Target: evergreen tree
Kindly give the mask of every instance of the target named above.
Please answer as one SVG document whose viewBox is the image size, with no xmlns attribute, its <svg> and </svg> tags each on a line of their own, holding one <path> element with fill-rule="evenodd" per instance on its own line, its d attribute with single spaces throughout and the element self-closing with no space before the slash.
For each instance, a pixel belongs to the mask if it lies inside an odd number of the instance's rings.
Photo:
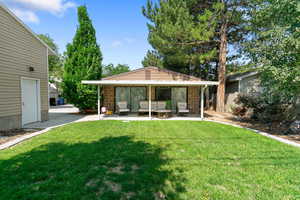
<svg viewBox="0 0 300 200">
<path fill-rule="evenodd" d="M 153 66 L 156 67 L 163 68 L 163 60 L 161 56 L 159 55 L 157 51 L 153 51 L 152 49 L 152 51 L 148 50 L 146 55 L 143 61 L 142 60 L 142 65 L 145 67 Z"/>
<path fill-rule="evenodd" d="M 105 77 L 106 77 L 119 74 L 126 72 L 129 72 L 130 71 L 130 67 L 128 65 L 124 64 L 119 64 L 115 66 L 113 64 L 109 64 L 103 67 L 103 71 L 102 76 Z"/>
<path fill-rule="evenodd" d="M 148 0 L 147 8 L 143 8 L 143 14 L 152 22 L 148 24 L 149 32 L 149 42 L 158 53 L 164 57 L 164 65 L 168 68 L 185 73 L 192 74 L 207 79 L 213 72 L 217 75 L 220 83 L 217 94 L 217 110 L 223 112 L 224 110 L 225 92 L 226 66 L 228 58 L 228 45 L 234 45 L 239 48 L 241 42 L 245 39 L 248 32 L 249 22 L 251 10 L 255 5 L 255 0 L 160 0 L 158 4 L 153 4 L 151 0 Z"/>
<path fill-rule="evenodd" d="M 101 69 L 102 55 L 99 47 L 97 43 L 96 38 L 95 30 L 89 17 L 85 6 L 79 6 L 78 9 L 78 17 L 79 25 L 78 27 L 72 43 L 67 45 L 66 59 L 64 67 L 63 82 L 63 89 L 64 95 L 69 102 L 73 104 L 81 110 L 92 109 L 96 108 L 97 96 L 97 90 L 95 86 L 85 85 L 81 84 L 81 80 L 97 80 L 101 78 Z"/>
<path fill-rule="evenodd" d="M 217 50 L 216 48 L 202 48 L 209 46 L 215 33 L 218 23 L 217 19 L 222 8 L 222 4 L 218 3 L 214 3 L 209 9 L 204 9 L 203 12 L 195 12 L 189 7 L 191 1 L 185 0 L 162 0 L 157 3 L 152 3 L 152 1 L 148 0 L 146 7 L 143 8 L 143 15 L 149 19 L 150 23 L 148 23 L 149 34 L 148 39 L 153 48 L 164 58 L 164 66 L 172 70 L 188 74 L 194 74 L 194 72 L 198 70 L 198 66 L 207 62 L 216 56 Z"/>
</svg>

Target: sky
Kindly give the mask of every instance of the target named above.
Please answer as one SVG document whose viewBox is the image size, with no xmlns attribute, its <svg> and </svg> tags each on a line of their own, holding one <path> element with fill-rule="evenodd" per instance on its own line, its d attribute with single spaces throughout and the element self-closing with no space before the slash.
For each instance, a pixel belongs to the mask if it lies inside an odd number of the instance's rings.
<svg viewBox="0 0 300 200">
<path fill-rule="evenodd" d="M 141 62 L 146 54 L 147 50 L 152 49 L 147 40 L 148 30 L 146 25 L 147 19 L 142 15 L 141 10 L 142 6 L 146 4 L 146 0 L 0 0 L 3 3 L 12 11 L 27 25 L 37 34 L 49 34 L 58 46 L 60 53 L 64 53 L 67 43 L 71 42 L 77 27 L 77 6 L 85 4 L 86 5 L 96 31 L 97 40 L 100 46 L 103 57 L 103 64 L 128 64 L 132 70 L 143 66 Z"/>
</svg>

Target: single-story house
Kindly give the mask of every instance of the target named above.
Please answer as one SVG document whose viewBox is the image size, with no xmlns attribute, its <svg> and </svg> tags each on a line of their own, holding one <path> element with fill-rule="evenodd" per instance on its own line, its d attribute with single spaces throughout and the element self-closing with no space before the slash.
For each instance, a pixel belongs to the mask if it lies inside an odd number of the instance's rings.
<svg viewBox="0 0 300 200">
<path fill-rule="evenodd" d="M 254 71 L 247 71 L 249 72 L 237 73 L 227 76 L 226 87 L 226 91 L 225 108 L 227 112 L 231 112 L 232 107 L 235 105 L 234 100 L 239 94 L 250 95 L 258 95 L 262 92 L 262 88 L 260 84 L 259 73 L 260 72 Z"/>
<path fill-rule="evenodd" d="M 38 38 L 36 34 L 17 17 L 4 5 L 0 2 L 0 130 L 16 129 L 20 128 L 25 124 L 37 121 L 43 121 L 48 119 L 48 110 L 49 106 L 48 93 L 48 55 L 55 54 L 43 41 Z"/>
<path fill-rule="evenodd" d="M 119 102 L 126 102 L 129 112 L 137 113 L 141 107 L 141 101 L 146 102 L 147 104 L 145 109 L 151 119 L 151 111 L 153 110 L 154 102 L 169 102 L 169 110 L 174 113 L 176 113 L 178 102 L 185 103 L 190 114 L 199 114 L 203 119 L 204 103 L 204 89 L 209 86 L 218 85 L 218 82 L 210 81 L 204 81 L 196 77 L 156 67 L 146 67 L 112 76 L 99 80 L 90 80 L 82 81 L 83 84 L 98 85 L 98 113 L 100 117 L 100 109 L 102 106 L 113 112 L 117 112 L 118 110 L 117 106 Z M 101 93 L 102 98 L 100 98 L 100 89 Z"/>
</svg>

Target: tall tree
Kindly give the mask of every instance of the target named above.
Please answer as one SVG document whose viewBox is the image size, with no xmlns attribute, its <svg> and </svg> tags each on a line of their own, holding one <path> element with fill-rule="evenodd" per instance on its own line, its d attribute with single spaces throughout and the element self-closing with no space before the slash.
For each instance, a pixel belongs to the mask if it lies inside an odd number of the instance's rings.
<svg viewBox="0 0 300 200">
<path fill-rule="evenodd" d="M 149 34 L 148 39 L 153 48 L 164 58 L 164 66 L 172 70 L 188 74 L 194 74 L 194 72 L 198 70 L 198 66 L 207 62 L 216 56 L 217 50 L 216 48 L 202 48 L 205 46 L 209 46 L 215 33 L 218 23 L 217 19 L 222 8 L 222 4 L 217 2 L 212 5 L 212 7 L 203 10 L 203 12 L 194 12 L 191 8 L 190 0 L 161 0 L 157 3 L 154 3 L 150 0 L 148 0 L 146 7 L 143 7 L 143 13 L 145 17 L 149 19 L 150 23 L 148 23 Z"/>
<path fill-rule="evenodd" d="M 130 67 L 128 65 L 124 64 L 119 64 L 115 66 L 112 64 L 108 64 L 103 67 L 103 71 L 102 76 L 105 77 L 106 77 L 119 74 L 121 73 L 128 72 L 130 71 Z"/>
<path fill-rule="evenodd" d="M 55 52 L 56 52 L 56 55 L 50 55 L 48 60 L 49 64 L 49 74 L 50 82 L 52 78 L 60 78 L 62 77 L 63 69 L 63 60 L 61 55 L 59 54 L 57 45 L 54 41 L 50 36 L 49 34 L 39 34 L 38 37 L 42 40 Z"/>
<path fill-rule="evenodd" d="M 236 47 L 240 46 L 242 42 L 246 40 L 250 30 L 249 28 L 250 20 L 252 16 L 253 12 L 253 8 L 255 8 L 255 0 L 218 0 L 223 4 L 223 8 L 220 19 L 219 24 L 219 30 L 217 35 L 219 40 L 219 49 L 218 76 L 219 84 L 217 92 L 217 111 L 221 112 L 225 112 L 225 94 L 226 72 L 226 67 L 228 56 L 228 44 Z"/>
<path fill-rule="evenodd" d="M 85 85 L 81 84 L 81 80 L 97 80 L 101 78 L 102 69 L 101 65 L 102 59 L 102 55 L 99 47 L 97 43 L 96 37 L 95 30 L 89 17 L 85 6 L 79 6 L 78 9 L 78 17 L 79 25 L 78 27 L 72 43 L 67 45 L 66 59 L 64 67 L 63 82 L 63 89 L 64 95 L 68 101 L 76 106 L 81 110 L 92 109 L 96 108 L 97 96 L 97 89 L 93 86 Z"/>
<path fill-rule="evenodd" d="M 240 46 L 240 42 L 244 40 L 248 32 L 248 28 L 251 10 L 254 5 L 253 0 L 161 0 L 157 3 L 153 3 L 149 0 L 145 9 L 143 7 L 143 14 L 151 21 L 148 25 L 149 31 L 149 41 L 152 46 L 164 59 L 164 65 L 173 70 L 198 76 L 208 79 L 211 74 L 217 72 L 218 79 L 220 83 L 217 92 L 217 110 L 223 112 L 224 110 L 225 93 L 226 71 L 228 45 Z"/>
<path fill-rule="evenodd" d="M 153 66 L 161 68 L 163 68 L 163 60 L 162 58 L 157 51 L 153 50 L 148 50 L 148 51 L 143 61 L 142 60 L 142 65 L 145 67 Z"/>
</svg>

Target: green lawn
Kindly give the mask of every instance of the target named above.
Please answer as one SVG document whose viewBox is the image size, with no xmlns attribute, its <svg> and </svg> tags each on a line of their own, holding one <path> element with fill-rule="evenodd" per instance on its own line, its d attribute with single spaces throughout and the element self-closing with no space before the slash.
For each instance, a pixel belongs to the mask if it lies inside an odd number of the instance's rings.
<svg viewBox="0 0 300 200">
<path fill-rule="evenodd" d="M 9 149 L 0 152 L 0 199 L 10 200 L 59 199 L 158 199 L 224 199 L 228 200 L 249 199 L 300 199 L 300 149 L 286 145 L 246 130 L 210 122 L 167 121 L 128 122 L 114 121 L 99 121 L 78 123 L 58 128 Z"/>
</svg>

